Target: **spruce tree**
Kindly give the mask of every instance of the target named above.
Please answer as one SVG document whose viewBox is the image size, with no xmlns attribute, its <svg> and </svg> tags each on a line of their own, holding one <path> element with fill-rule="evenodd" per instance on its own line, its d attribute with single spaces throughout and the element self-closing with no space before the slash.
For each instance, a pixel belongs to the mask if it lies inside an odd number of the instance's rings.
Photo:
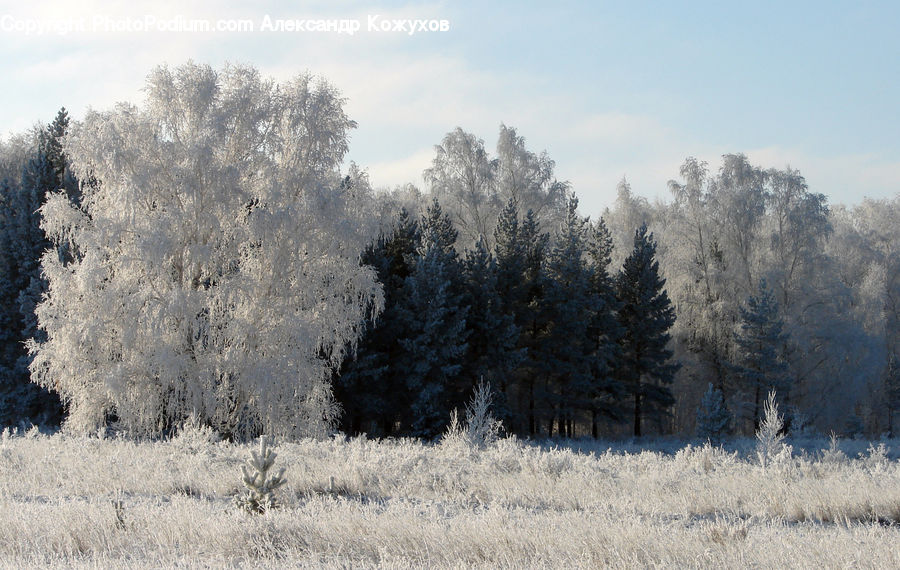
<svg viewBox="0 0 900 570">
<path fill-rule="evenodd" d="M 537 434 L 539 427 L 538 422 L 541 415 L 546 416 L 546 410 L 539 410 L 536 390 L 543 365 L 540 361 L 539 348 L 547 328 L 547 312 L 543 310 L 543 299 L 545 291 L 545 281 L 543 267 L 549 242 L 549 234 L 543 233 L 533 211 L 529 210 L 523 218 L 518 236 L 524 257 L 522 284 L 524 294 L 523 303 L 520 307 L 521 311 L 517 324 L 522 330 L 520 337 L 520 345 L 526 349 L 526 356 L 524 361 L 525 375 L 525 389 L 528 396 L 528 412 L 529 434 Z"/>
<path fill-rule="evenodd" d="M 345 362 L 342 373 L 335 383 L 335 393 L 345 409 L 345 428 L 355 433 L 364 428 L 376 427 L 376 433 L 383 435 L 398 434 L 432 438 L 441 432 L 449 417 L 449 410 L 463 403 L 474 380 L 461 378 L 468 348 L 466 322 L 467 308 L 463 274 L 455 247 L 457 232 L 436 199 L 417 223 L 403 210 L 390 237 L 381 239 L 366 251 L 362 261 L 374 267 L 384 288 L 385 308 L 361 340 L 355 357 Z"/>
<path fill-rule="evenodd" d="M 748 298 L 746 306 L 740 308 L 740 329 L 735 338 L 736 350 L 736 362 L 731 368 L 736 379 L 739 389 L 750 395 L 750 419 L 752 420 L 754 433 L 758 430 L 761 417 L 763 400 L 766 394 L 773 390 L 783 394 L 789 394 L 791 384 L 787 372 L 787 364 L 781 356 L 789 337 L 783 332 L 784 324 L 779 314 L 779 308 L 772 291 L 768 288 L 765 280 L 761 280 L 758 295 L 753 295 Z"/>
<path fill-rule="evenodd" d="M 517 318 L 525 301 L 526 295 L 524 277 L 526 258 L 526 251 L 520 235 L 519 213 L 515 200 L 510 200 L 501 212 L 494 230 L 494 255 L 497 265 L 497 289 L 506 312 Z"/>
<path fill-rule="evenodd" d="M 675 401 L 669 388 L 680 365 L 672 361 L 673 352 L 667 346 L 670 339 L 669 330 L 675 322 L 675 311 L 664 288 L 665 280 L 659 275 L 659 264 L 656 260 L 656 243 L 645 225 L 635 231 L 632 252 L 626 259 L 617 280 L 617 295 L 621 303 L 618 315 L 623 332 L 620 340 L 621 356 L 618 375 L 632 401 L 633 432 L 636 437 L 642 436 L 642 425 L 645 418 L 660 422 Z"/>
<path fill-rule="evenodd" d="M 449 216 L 445 214 L 438 200 L 435 198 L 422 216 L 421 225 L 423 234 L 427 233 L 434 245 L 447 255 L 448 260 L 452 261 L 456 261 L 458 257 L 455 250 L 455 246 L 458 238 L 458 231 L 454 228 L 453 223 Z"/>
<path fill-rule="evenodd" d="M 9 233 L 13 222 L 9 204 L 14 190 L 7 179 L 0 182 L 0 425 L 10 423 L 12 419 L 11 415 L 15 402 L 15 387 L 22 384 L 16 371 L 16 364 L 21 348 L 18 344 L 22 341 L 18 329 L 18 313 L 14 301 L 18 293 L 15 288 L 13 271 L 14 267 Z"/>
</svg>

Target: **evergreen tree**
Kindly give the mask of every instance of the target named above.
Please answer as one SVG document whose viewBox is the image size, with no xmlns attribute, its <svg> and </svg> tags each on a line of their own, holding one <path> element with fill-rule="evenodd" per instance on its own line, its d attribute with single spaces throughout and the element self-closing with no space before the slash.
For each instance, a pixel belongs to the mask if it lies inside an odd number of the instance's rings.
<svg viewBox="0 0 900 570">
<path fill-rule="evenodd" d="M 547 328 L 547 314 L 542 307 L 545 285 L 543 267 L 549 242 L 549 234 L 543 233 L 533 211 L 529 210 L 522 221 L 518 237 L 524 257 L 522 284 L 524 296 L 517 326 L 521 327 L 520 345 L 526 349 L 524 364 L 525 390 L 528 395 L 528 418 L 530 434 L 537 434 L 539 427 L 538 422 L 540 418 L 536 411 L 536 396 L 535 389 L 538 383 L 543 365 L 540 361 L 539 348 Z"/>
<path fill-rule="evenodd" d="M 458 258 L 455 248 L 459 233 L 454 227 L 452 221 L 449 216 L 445 214 L 438 200 L 435 198 L 427 209 L 422 218 L 421 224 L 423 235 L 428 234 L 436 247 L 437 247 L 446 255 L 448 260 L 455 262 Z"/>
<path fill-rule="evenodd" d="M 750 418 L 755 433 L 758 429 L 761 416 L 763 400 L 766 394 L 773 390 L 787 395 L 790 390 L 790 380 L 787 374 L 788 365 L 781 356 L 789 337 L 783 332 L 783 321 L 780 317 L 778 303 L 765 281 L 761 279 L 758 294 L 750 296 L 745 307 L 740 308 L 740 329 L 735 338 L 736 348 L 736 363 L 731 367 L 739 388 L 752 397 Z"/>
<path fill-rule="evenodd" d="M 345 362 L 343 372 L 335 383 L 335 391 L 345 410 L 344 427 L 355 434 L 367 427 L 384 436 L 394 433 L 430 438 L 439 434 L 448 420 L 448 410 L 463 402 L 475 380 L 461 377 L 468 348 L 466 338 L 470 334 L 466 327 L 467 303 L 466 288 L 455 246 L 457 232 L 435 199 L 417 224 L 404 209 L 390 237 L 381 239 L 366 250 L 362 262 L 374 267 L 384 288 L 385 308 L 366 332 L 358 347 L 355 357 Z"/>
<path fill-rule="evenodd" d="M 519 216 L 517 206 L 514 200 L 510 200 L 499 216 L 494 233 L 494 257 L 497 267 L 496 285 L 504 313 L 511 315 L 516 323 L 522 323 L 522 315 L 527 304 L 527 296 L 526 283 L 524 279 L 527 251 L 520 235 Z"/>
<path fill-rule="evenodd" d="M 633 432 L 635 436 L 642 436 L 642 423 L 645 418 L 660 421 L 674 403 L 674 399 L 669 388 L 680 365 L 671 361 L 673 353 L 667 346 L 670 339 L 668 331 L 675 322 L 675 311 L 664 288 L 665 280 L 659 275 L 659 265 L 656 259 L 656 243 L 645 225 L 635 231 L 633 251 L 626 259 L 617 280 L 617 295 L 621 303 L 618 315 L 623 332 L 620 342 L 622 356 L 618 371 L 619 377 L 633 403 Z"/>
<path fill-rule="evenodd" d="M 724 398 L 721 391 L 715 388 L 712 383 L 709 383 L 708 389 L 704 394 L 697 412 L 697 437 L 708 440 L 714 445 L 721 443 L 723 437 L 727 432 L 731 420 L 731 416 L 725 405 Z"/>
<path fill-rule="evenodd" d="M 548 237 L 542 234 L 533 213 L 529 211 L 524 220 L 520 221 L 516 201 L 511 199 L 501 213 L 494 232 L 495 243 L 494 252 L 497 265 L 497 287 L 504 313 L 511 316 L 518 331 L 517 348 L 522 351 L 522 362 L 512 374 L 506 388 L 508 401 L 513 412 L 509 425 L 512 430 L 533 435 L 537 434 L 539 424 L 535 390 L 541 364 L 536 355 L 536 348 L 543 330 L 539 301 L 542 295 L 543 279 L 541 268 Z"/>
<path fill-rule="evenodd" d="M 423 221 L 422 244 L 413 265 L 411 274 L 406 278 L 402 292 L 402 298 L 397 314 L 401 334 L 398 339 L 401 350 L 391 365 L 395 374 L 403 376 L 409 397 L 407 434 L 432 439 L 443 431 L 449 418 L 448 412 L 454 405 L 453 383 L 462 370 L 462 363 L 467 351 L 466 308 L 462 303 L 462 295 L 454 292 L 454 275 L 458 275 L 458 264 L 452 247 L 448 250 L 444 235 L 428 221 L 427 216 Z"/>
<path fill-rule="evenodd" d="M 16 364 L 21 349 L 18 345 L 21 341 L 18 329 L 18 312 L 13 301 L 17 296 L 13 276 L 14 263 L 12 256 L 9 231 L 12 227 L 13 221 L 9 204 L 14 191 L 8 180 L 3 180 L 0 184 L 0 424 L 10 423 L 15 400 L 15 387 L 23 385 L 16 370 Z"/>
<path fill-rule="evenodd" d="M 473 249 L 467 251 L 463 264 L 464 286 L 464 305 L 468 307 L 467 325 L 468 337 L 468 350 L 461 378 L 462 383 L 456 391 L 470 391 L 482 380 L 498 388 L 493 406 L 498 417 L 509 425 L 511 413 L 507 399 L 509 378 L 522 361 L 525 351 L 517 346 L 519 332 L 512 315 L 504 312 L 504 304 L 498 290 L 498 268 L 493 256 L 488 250 L 483 239 L 479 240 Z"/>
<path fill-rule="evenodd" d="M 546 257 L 544 291 L 541 303 L 546 329 L 535 351 L 544 383 L 541 396 L 548 414 L 548 435 L 552 435 L 555 416 L 559 435 L 572 438 L 576 410 L 590 408 L 587 400 L 591 390 L 591 353 L 596 346 L 590 335 L 597 299 L 593 291 L 592 277 L 586 261 L 586 246 L 589 226 L 588 221 L 577 214 L 577 198 L 571 197 L 567 205 L 567 214 Z"/>
<path fill-rule="evenodd" d="M 588 336 L 591 343 L 591 367 L 590 382 L 585 391 L 591 414 L 592 434 L 595 438 L 599 436 L 598 420 L 602 417 L 616 421 L 622 421 L 621 407 L 620 403 L 623 397 L 623 385 L 615 378 L 615 370 L 620 354 L 619 341 L 623 332 L 617 319 L 617 314 L 620 305 L 616 297 L 615 281 L 609 272 L 613 243 L 605 223 L 602 218 L 590 226 L 586 250 L 591 280 L 591 292 L 593 296 L 593 311 Z"/>
<path fill-rule="evenodd" d="M 36 149 L 22 170 L 18 185 L 14 186 L 7 180 L 3 181 L 0 203 L 2 214 L 0 277 L 0 325 L 4 330 L 0 337 L 0 399 L 5 399 L 6 418 L 0 413 L 0 423 L 30 422 L 56 424 L 61 420 L 62 409 L 59 397 L 30 382 L 29 368 L 31 358 L 24 347 L 27 341 L 45 342 L 46 336 L 38 327 L 35 309 L 48 287 L 40 266 L 42 254 L 53 246 L 41 228 L 39 210 L 50 192 L 61 190 L 74 202 L 79 199 L 79 184 L 70 169 L 61 143 L 69 124 L 68 115 L 63 107 L 52 122 L 38 132 Z M 61 244 L 58 250 L 61 257 L 67 250 Z"/>
<path fill-rule="evenodd" d="M 402 334 L 398 312 L 403 296 L 403 287 L 409 275 L 421 240 L 419 223 L 402 208 L 389 236 L 382 236 L 364 251 L 360 262 L 374 268 L 384 293 L 384 309 L 374 320 L 368 323 L 354 354 L 349 355 L 334 383 L 335 397 L 343 408 L 342 425 L 345 432 L 355 434 L 365 432 L 375 435 L 391 435 L 395 425 L 401 420 L 407 403 L 405 381 L 392 365 L 402 350 L 397 340 Z"/>
</svg>

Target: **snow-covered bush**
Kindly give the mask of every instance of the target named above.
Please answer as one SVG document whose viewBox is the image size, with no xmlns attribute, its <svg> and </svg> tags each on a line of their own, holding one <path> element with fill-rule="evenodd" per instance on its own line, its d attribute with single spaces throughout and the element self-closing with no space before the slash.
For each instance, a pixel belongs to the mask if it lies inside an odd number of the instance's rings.
<svg viewBox="0 0 900 570">
<path fill-rule="evenodd" d="M 890 449 L 884 442 L 880 442 L 877 446 L 870 443 L 865 455 L 861 454 L 861 458 L 866 466 L 874 472 L 880 472 L 884 470 L 889 463 L 888 454 Z"/>
<path fill-rule="evenodd" d="M 775 391 L 770 391 L 764 406 L 764 416 L 756 433 L 757 441 L 756 453 L 760 464 L 764 469 L 777 457 L 784 453 L 787 448 L 783 442 L 784 436 L 781 432 L 784 426 L 783 420 L 778 410 Z"/>
<path fill-rule="evenodd" d="M 822 451 L 819 459 L 821 463 L 829 465 L 842 465 L 846 463 L 848 458 L 844 452 L 839 448 L 839 439 L 833 431 L 829 440 L 829 448 Z"/>
<path fill-rule="evenodd" d="M 184 422 L 173 439 L 173 443 L 181 447 L 195 452 L 201 450 L 206 449 L 210 444 L 214 444 L 221 441 L 221 436 L 211 427 L 203 423 L 196 414 L 192 414 Z"/>
<path fill-rule="evenodd" d="M 457 411 L 453 410 L 451 414 L 451 422 L 444 437 L 446 441 L 460 440 L 473 447 L 483 448 L 497 441 L 502 427 L 502 422 L 494 418 L 490 411 L 492 399 L 490 384 L 479 382 L 470 401 L 466 406 L 466 420 L 464 426 L 460 424 Z"/>
</svg>

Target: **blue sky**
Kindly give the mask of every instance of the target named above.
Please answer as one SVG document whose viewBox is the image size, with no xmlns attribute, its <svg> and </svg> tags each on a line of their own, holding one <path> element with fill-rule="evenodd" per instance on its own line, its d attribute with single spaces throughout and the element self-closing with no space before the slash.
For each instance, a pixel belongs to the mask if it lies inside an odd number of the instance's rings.
<svg viewBox="0 0 900 570">
<path fill-rule="evenodd" d="M 5 79 L 0 131 L 4 135 L 50 120 L 63 104 L 77 120 L 88 106 L 103 110 L 121 99 L 139 103 L 145 75 L 157 64 L 177 65 L 188 59 L 220 66 L 227 61 L 253 64 L 266 74 L 283 80 L 307 69 L 323 75 L 346 95 L 348 113 L 358 122 L 348 158 L 367 168 L 374 185 L 422 184 L 421 176 L 443 135 L 458 125 L 482 138 L 493 148 L 500 122 L 516 127 L 533 151 L 546 150 L 557 163 L 557 176 L 572 181 L 585 213 L 596 215 L 614 199 L 617 181 L 626 176 L 637 194 L 668 200 L 666 181 L 677 177 L 679 164 L 689 155 L 704 159 L 715 169 L 722 153 L 745 152 L 759 166 L 800 169 L 813 191 L 825 193 L 833 203 L 856 203 L 863 197 L 894 197 L 900 190 L 900 37 L 900 2 L 350 2 L 194 2 L 188 6 L 160 0 L 131 2 L 127 7 L 104 1 L 23 3 L 0 2 L 0 72 Z M 94 27 L 95 18 L 142 20 L 150 15 L 157 19 L 247 20 L 254 22 L 254 32 L 106 32 Z M 352 36 L 330 32 L 275 32 L 259 30 L 266 14 L 273 19 L 356 19 L 363 29 Z M 449 32 L 366 32 L 369 15 L 382 21 L 400 18 L 449 20 Z M 73 22 L 84 17 L 85 32 L 26 34 L 20 29 L 31 21 L 45 24 Z"/>
</svg>

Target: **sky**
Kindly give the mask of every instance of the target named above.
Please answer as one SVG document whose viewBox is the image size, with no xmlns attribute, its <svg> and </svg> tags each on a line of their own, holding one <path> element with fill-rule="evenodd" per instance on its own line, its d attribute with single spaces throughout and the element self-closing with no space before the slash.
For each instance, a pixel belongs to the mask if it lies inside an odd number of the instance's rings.
<svg viewBox="0 0 900 570">
<path fill-rule="evenodd" d="M 157 65 L 177 66 L 189 59 L 219 68 L 228 62 L 251 64 L 267 76 L 283 81 L 305 71 L 323 76 L 346 96 L 345 111 L 357 122 L 347 158 L 366 168 L 374 187 L 387 187 L 410 182 L 425 188 L 422 176 L 443 136 L 458 126 L 482 139 L 493 151 L 501 123 L 517 129 L 533 152 L 546 151 L 556 162 L 556 177 L 570 181 L 584 213 L 597 216 L 615 200 L 617 183 L 625 177 L 637 195 L 668 201 L 667 180 L 678 179 L 679 166 L 689 155 L 707 161 L 711 170 L 719 169 L 721 154 L 742 152 L 762 168 L 797 168 L 805 177 L 811 191 L 824 193 L 832 204 L 855 204 L 864 197 L 895 198 L 900 189 L 900 2 L 727 2 L 566 2 L 456 1 L 406 2 L 308 1 L 212 2 L 131 1 L 8 2 L 0 0 L 0 76 L 4 77 L 0 113 L 0 136 L 6 137 L 52 119 L 63 105 L 77 121 L 88 108 L 104 110 L 121 100 L 141 104 L 146 75 Z M 319 20 L 359 24 L 356 33 L 308 30 Z M 273 30 L 281 20 L 304 22 L 302 31 Z M 416 21 L 413 33 L 397 20 Z M 213 31 L 197 30 L 204 21 Z"/>
</svg>

